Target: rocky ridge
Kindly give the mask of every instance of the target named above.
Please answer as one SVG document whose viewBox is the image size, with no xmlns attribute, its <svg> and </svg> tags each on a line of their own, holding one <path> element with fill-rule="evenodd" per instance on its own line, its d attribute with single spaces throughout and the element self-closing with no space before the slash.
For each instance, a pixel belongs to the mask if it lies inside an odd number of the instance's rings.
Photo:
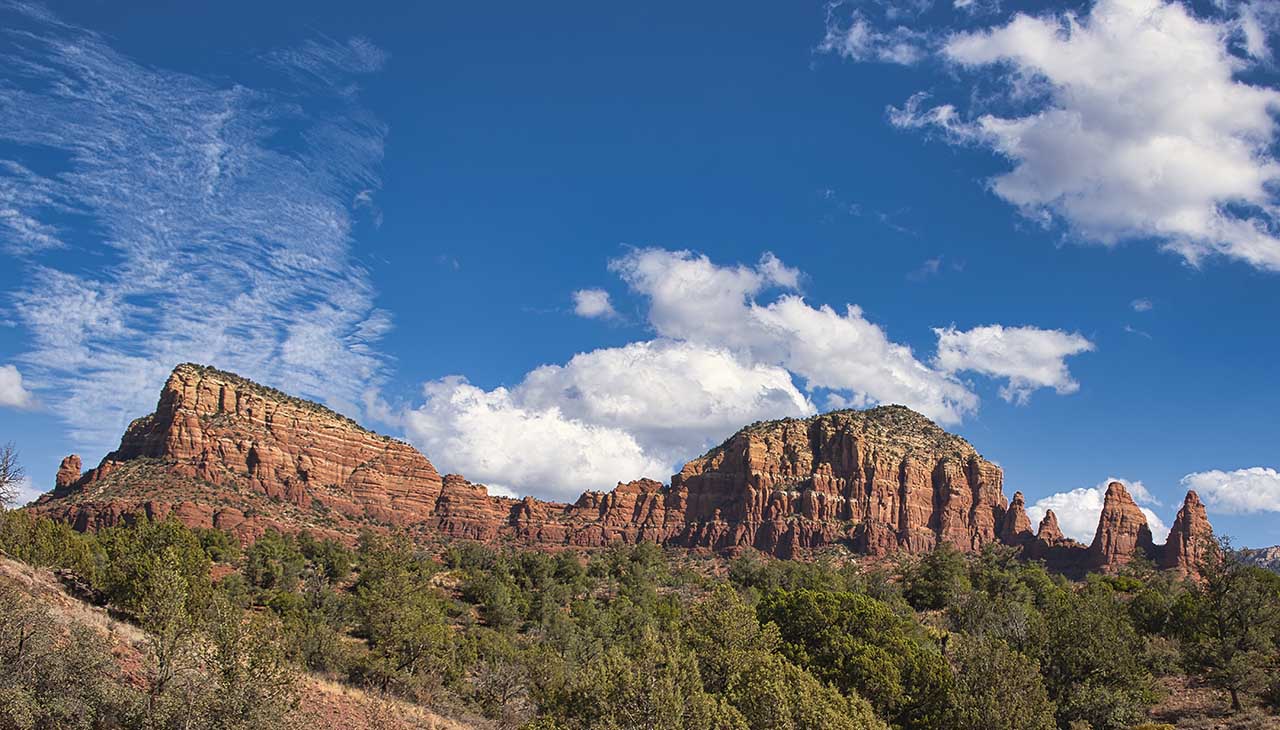
<svg viewBox="0 0 1280 730">
<path fill-rule="evenodd" d="M 1280 546 L 1273 546 L 1265 548 L 1245 549 L 1240 551 L 1243 558 L 1249 564 L 1269 570 L 1273 572 L 1280 573 Z"/>
<path fill-rule="evenodd" d="M 1051 512 L 1033 534 L 1020 491 L 1010 503 L 1003 494 L 1003 472 L 966 442 L 904 406 L 888 406 L 752 424 L 685 466 L 665 485 L 647 478 L 619 484 L 609 492 L 586 491 L 572 504 L 500 497 L 458 475 L 440 475 L 428 459 L 406 443 L 373 433 L 333 411 L 213 368 L 188 364 L 178 366 L 165 384 L 155 412 L 131 423 L 116 450 L 83 475 L 79 456 L 63 459 L 53 491 L 31 508 L 88 530 L 148 517 L 174 516 L 190 526 L 225 528 L 250 541 L 266 529 L 306 529 L 347 539 L 365 527 L 402 528 L 425 541 L 458 538 L 560 547 L 594 547 L 642 541 L 728 553 L 754 549 L 781 557 L 795 557 L 826 546 L 843 545 L 865 554 L 923 553 L 944 542 L 969 552 L 997 542 L 1015 546 L 1061 570 L 1112 569 L 1142 554 L 1173 570 L 1192 571 L 1198 545 L 1211 531 L 1198 498 L 1190 492 L 1166 546 L 1155 546 L 1144 516 L 1122 485 L 1111 484 L 1093 545 L 1086 547 L 1063 537 Z"/>
</svg>

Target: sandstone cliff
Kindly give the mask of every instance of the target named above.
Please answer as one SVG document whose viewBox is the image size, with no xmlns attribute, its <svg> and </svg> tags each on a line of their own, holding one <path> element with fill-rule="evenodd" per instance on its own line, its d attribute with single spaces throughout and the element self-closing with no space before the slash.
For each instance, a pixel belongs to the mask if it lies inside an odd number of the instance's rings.
<svg viewBox="0 0 1280 730">
<path fill-rule="evenodd" d="M 895 551 L 926 552 L 942 541 L 969 552 L 994 541 L 1007 506 L 1000 468 L 982 458 L 967 441 L 947 433 L 921 415 L 897 405 L 863 411 L 839 411 L 809 418 L 769 422 L 744 429 L 708 454 L 690 462 L 672 479 L 671 493 L 684 507 L 680 528 L 671 539 L 677 544 L 718 549 L 752 547 L 787 557 L 803 550 L 844 541 L 867 553 L 882 554 Z"/>
<path fill-rule="evenodd" d="M 33 508 L 88 530 L 141 518 L 175 517 L 192 526 L 227 528 L 249 541 L 266 529 L 306 529 L 348 539 L 364 527 L 403 528 L 425 541 L 447 538 L 518 541 L 532 545 L 588 547 L 644 541 L 729 553 L 754 548 L 785 558 L 830 545 L 843 545 L 867 554 L 922 553 L 943 542 L 970 552 L 1001 541 L 1064 570 L 1116 567 L 1140 552 L 1184 573 L 1194 565 L 1195 544 L 1209 528 L 1199 501 L 1189 494 L 1167 550 L 1155 547 L 1144 517 L 1120 485 L 1111 485 L 1095 543 L 1087 548 L 1063 537 L 1051 512 L 1033 536 L 1021 492 L 1009 503 L 1002 493 L 1003 472 L 966 442 L 905 407 L 889 406 L 752 424 L 686 466 L 666 485 L 647 479 L 624 483 L 607 492 L 586 492 L 571 504 L 499 497 L 457 475 L 441 476 L 427 458 L 407 444 L 371 432 L 331 410 L 206 366 L 179 365 L 165 384 L 155 412 L 130 424 L 118 449 L 82 476 L 79 457 L 67 457 L 59 470 L 54 491 Z"/>
</svg>

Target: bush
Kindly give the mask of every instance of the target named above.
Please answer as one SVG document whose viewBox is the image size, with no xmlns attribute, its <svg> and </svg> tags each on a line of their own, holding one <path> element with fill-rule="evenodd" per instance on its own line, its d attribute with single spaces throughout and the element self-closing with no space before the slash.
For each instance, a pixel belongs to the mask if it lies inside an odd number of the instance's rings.
<svg viewBox="0 0 1280 730">
<path fill-rule="evenodd" d="M 246 551 L 243 572 L 250 586 L 266 591 L 292 591 L 296 589 L 306 563 L 306 559 L 291 537 L 269 529 Z"/>
<path fill-rule="evenodd" d="M 46 608 L 6 582 L 0 582 L 0 682 L 0 728 L 97 728 L 112 722 L 138 722 L 142 699 L 137 692 L 117 680 L 114 662 L 103 646 L 102 636 L 90 628 L 76 623 L 66 630 Z"/>
<path fill-rule="evenodd" d="M 197 529 L 195 531 L 205 552 L 211 561 L 223 563 L 234 563 L 238 561 L 242 553 L 240 545 L 236 538 L 226 531 L 217 529 Z"/>
<path fill-rule="evenodd" d="M 19 510 L 9 511 L 0 510 L 0 550 L 15 558 L 31 565 L 39 567 L 68 569 L 92 583 L 96 581 L 100 553 L 96 541 L 91 537 L 75 531 L 69 525 L 42 517 L 35 517 L 28 512 Z"/>
<path fill-rule="evenodd" d="M 956 730 L 1054 730 L 1056 708 L 1049 699 L 1037 663 L 1013 650 L 1001 640 L 990 638 L 971 638 L 960 635 L 949 643 L 951 661 L 956 677 L 956 707 L 950 727 Z"/>
<path fill-rule="evenodd" d="M 948 543 L 942 542 L 931 552 L 923 557 L 904 573 L 904 596 L 913 607 L 920 610 L 946 609 L 958 596 L 970 589 L 970 584 L 965 556 Z"/>
<path fill-rule="evenodd" d="M 695 657 L 676 642 L 666 641 L 649 632 L 641 641 L 630 647 L 615 645 L 590 660 L 546 708 L 547 714 L 564 728 L 588 730 L 641 730 L 651 728 L 697 728 L 703 730 L 748 730 L 746 719 L 723 699 L 709 694 L 703 689 Z"/>
<path fill-rule="evenodd" d="M 761 622 L 774 622 L 780 630 L 782 655 L 826 682 L 830 682 L 845 693 L 857 693 L 870 701 L 879 714 L 902 728 L 942 728 L 951 712 L 952 673 L 935 645 L 922 637 L 918 625 L 894 613 L 887 604 L 860 593 L 802 591 L 771 591 L 761 602 L 758 611 Z"/>
<path fill-rule="evenodd" d="M 353 552 L 341 544 L 331 539 L 316 540 L 310 533 L 303 531 L 296 536 L 296 543 L 299 551 L 312 565 L 317 572 L 325 577 L 329 583 L 338 583 L 344 581 L 350 574 L 355 557 Z"/>
<path fill-rule="evenodd" d="M 95 537 L 103 552 L 103 566 L 99 574 L 99 587 L 115 605 L 147 624 L 145 616 L 162 596 L 180 595 L 184 610 L 196 616 L 207 607 L 213 584 L 209 576 L 210 560 L 195 533 L 174 520 L 159 522 L 143 520 L 130 527 L 119 527 L 101 531 Z"/>
</svg>

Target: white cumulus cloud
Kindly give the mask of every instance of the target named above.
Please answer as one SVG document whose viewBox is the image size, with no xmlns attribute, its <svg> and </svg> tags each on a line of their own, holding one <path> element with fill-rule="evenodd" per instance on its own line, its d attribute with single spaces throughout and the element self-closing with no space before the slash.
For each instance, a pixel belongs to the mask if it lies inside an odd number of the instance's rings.
<svg viewBox="0 0 1280 730">
<path fill-rule="evenodd" d="M 582 490 L 607 488 L 621 478 L 649 476 L 663 480 L 669 467 L 646 454 L 634 437 L 622 429 L 587 423 L 567 417 L 556 408 L 523 408 L 506 388 L 485 391 L 456 376 L 425 384 L 425 404 L 407 414 L 407 427 L 412 439 L 426 450 L 443 470 L 463 473 L 471 481 L 496 482 L 511 486 L 498 492 L 511 494 L 511 489 L 553 498 L 572 499 Z"/>
<path fill-rule="evenodd" d="M 999 325 L 988 325 L 960 332 L 953 327 L 935 329 L 938 339 L 938 350 L 934 363 L 943 372 L 970 371 L 1008 380 L 999 392 L 1005 400 L 1025 404 L 1034 390 L 1041 388 L 1052 388 L 1061 395 L 1078 391 L 1079 385 L 1071 376 L 1065 361 L 1067 357 L 1094 350 L 1094 345 L 1080 334 L 1030 327 L 1006 327 Z"/>
<path fill-rule="evenodd" d="M 570 499 L 584 489 L 598 489 L 641 476 L 664 479 L 686 461 L 752 421 L 814 414 L 814 398 L 828 408 L 866 407 L 880 403 L 902 403 L 944 423 L 954 423 L 976 410 L 979 398 L 954 376 L 959 370 L 1010 379 L 1010 388 L 1052 387 L 1066 393 L 1074 387 L 1060 359 L 1081 346 L 1071 335 L 1029 328 L 997 329 L 1001 353 L 971 347 L 966 362 L 947 354 L 947 370 L 922 361 L 850 303 L 842 309 L 808 304 L 798 293 L 803 274 L 767 252 L 753 265 L 722 265 L 694 252 L 652 248 L 632 250 L 608 265 L 647 306 L 647 319 L 655 338 L 579 353 L 564 363 L 536 367 L 513 386 L 485 390 L 456 375 L 427 383 L 424 403 L 399 417 L 411 439 L 443 470 L 459 472 L 476 481 L 499 484 L 516 493 Z"/>
<path fill-rule="evenodd" d="M 406 413 L 407 434 L 444 470 L 460 472 L 475 481 L 501 483 L 518 492 L 571 500 L 584 489 L 608 488 L 616 482 L 646 476 L 664 481 L 684 461 L 753 420 L 813 414 L 814 408 L 781 368 L 740 362 L 729 351 L 660 339 L 579 354 L 563 365 L 546 365 L 529 372 L 518 386 L 485 391 L 456 376 L 431 382 L 425 387 L 426 403 Z"/>
<path fill-rule="evenodd" d="M 609 293 L 601 289 L 584 289 L 573 292 L 574 312 L 579 316 L 586 318 L 610 318 L 618 315 L 611 302 Z"/>
<path fill-rule="evenodd" d="M 1180 481 L 1185 488 L 1195 490 L 1209 506 L 1221 512 L 1235 514 L 1248 514 L 1262 512 L 1280 512 L 1280 472 L 1272 468 L 1255 467 L 1229 471 L 1214 470 L 1189 474 Z"/>
<path fill-rule="evenodd" d="M 28 408 L 33 404 L 34 400 L 30 391 L 25 387 L 21 372 L 13 365 L 0 366 L 0 406 L 19 408 Z"/>
<path fill-rule="evenodd" d="M 1091 543 L 1096 532 L 1108 485 L 1114 481 L 1122 482 L 1145 516 L 1154 540 L 1161 544 L 1167 537 L 1169 528 L 1149 506 L 1161 506 L 1141 481 L 1133 481 L 1115 477 L 1111 477 L 1097 485 L 1054 494 L 1038 500 L 1027 506 L 1027 513 L 1033 525 L 1038 525 L 1048 510 L 1053 510 L 1064 535 L 1086 544 Z"/>
<path fill-rule="evenodd" d="M 564 414 L 586 422 L 611 424 L 635 435 L 650 451 L 669 459 L 690 456 L 713 440 L 722 439 L 746 424 L 760 419 L 810 415 L 816 409 L 794 385 L 790 374 L 782 367 L 741 361 L 727 350 L 660 338 L 576 355 L 564 365 L 547 365 L 531 371 L 517 389 L 521 402 L 539 408 L 559 407 Z"/>
<path fill-rule="evenodd" d="M 892 341 L 881 327 L 867 319 L 860 308 L 850 303 L 842 312 L 824 304 L 815 308 L 794 292 L 800 275 L 767 253 L 756 267 L 715 265 L 705 256 L 686 251 L 641 248 L 611 263 L 633 291 L 649 299 L 649 322 L 660 336 L 731 350 L 748 360 L 782 367 L 804 379 L 808 387 L 845 391 L 845 402 L 862 406 L 878 403 L 904 404 L 944 423 L 955 423 L 977 408 L 978 397 L 952 377 L 918 360 L 909 346 Z M 771 301 L 762 304 L 757 298 L 771 288 L 783 290 Z"/>
<path fill-rule="evenodd" d="M 1261 17 L 1252 3 L 1231 11 L 1225 3 L 1211 16 L 1199 15 L 1181 2 L 1160 0 L 1098 0 L 1083 14 L 1014 15 L 1008 22 L 975 32 L 950 32 L 938 57 L 959 70 L 993 75 L 1010 112 L 989 111 L 968 119 L 953 103 L 927 107 L 925 95 L 915 94 L 904 107 L 890 110 L 890 120 L 897 126 L 940 130 L 950 141 L 987 147 L 1012 163 L 1012 170 L 991 180 L 991 190 L 1036 220 L 1061 220 L 1081 239 L 1109 245 L 1125 240 L 1154 240 L 1194 264 L 1213 254 L 1239 260 L 1261 269 L 1280 270 L 1280 204 L 1275 193 L 1280 165 L 1274 157 L 1280 90 L 1241 76 L 1269 56 Z"/>
</svg>

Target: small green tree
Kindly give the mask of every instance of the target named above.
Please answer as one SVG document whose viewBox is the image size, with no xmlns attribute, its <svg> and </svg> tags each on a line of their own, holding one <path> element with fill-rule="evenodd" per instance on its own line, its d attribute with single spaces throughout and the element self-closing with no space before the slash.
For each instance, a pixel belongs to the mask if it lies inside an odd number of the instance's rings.
<svg viewBox="0 0 1280 730">
<path fill-rule="evenodd" d="M 721 584 L 710 595 L 691 606 L 687 626 L 687 642 L 697 658 L 703 683 L 708 692 L 723 696 L 743 715 L 749 727 L 779 730 L 888 730 L 876 717 L 870 703 L 855 694 L 847 696 L 777 654 L 782 641 L 777 626 L 771 623 L 761 625 L 754 612 L 730 586 Z"/>
<path fill-rule="evenodd" d="M 139 594 L 130 605 L 141 626 L 147 633 L 148 678 L 146 715 L 149 723 L 164 725 L 162 718 L 171 718 L 197 712 L 203 697 L 201 615 L 193 611 L 191 604 L 191 584 L 178 568 L 163 564 L 147 570 Z"/>
<path fill-rule="evenodd" d="M 904 596 L 914 608 L 923 610 L 944 609 L 970 588 L 968 569 L 965 556 L 949 543 L 943 542 L 904 572 Z"/>
<path fill-rule="evenodd" d="M 1105 582 L 1093 582 L 1077 592 L 1066 592 L 1053 601 L 1046 614 L 1048 634 L 1042 666 L 1050 698 L 1057 704 L 1059 725 L 1067 726 L 1076 721 L 1086 721 L 1096 730 L 1119 730 L 1141 721 L 1156 698 L 1153 678 L 1142 662 L 1143 642 L 1132 625 L 1125 606 Z"/>
<path fill-rule="evenodd" d="M 99 586 L 117 607 L 139 618 L 152 598 L 155 582 L 178 581 L 189 613 L 197 614 L 207 605 L 213 587 L 209 576 L 210 560 L 199 539 L 193 532 L 175 520 L 156 521 L 142 520 L 131 526 L 113 528 L 99 532 L 96 539 L 103 552 L 103 566 L 98 575 Z"/>
<path fill-rule="evenodd" d="M 296 588 L 306 563 L 306 559 L 292 538 L 274 530 L 268 530 L 255 541 L 245 554 L 244 575 L 249 584 L 264 591 L 292 591 Z"/>
<path fill-rule="evenodd" d="M 703 688 L 695 656 L 678 642 L 666 640 L 647 631 L 640 641 L 629 647 L 615 645 L 591 659 L 546 708 L 559 727 L 586 730 L 650 730 L 656 728 L 679 728 L 691 730 L 748 730 L 746 719 L 723 699 L 707 693 Z"/>
<path fill-rule="evenodd" d="M 286 657 L 280 621 L 267 614 L 248 614 L 224 601 L 216 601 L 207 638 L 208 646 L 206 670 L 212 681 L 212 692 L 206 713 L 220 730 L 252 730 L 284 727 L 289 714 L 297 705 L 297 672 Z"/>
<path fill-rule="evenodd" d="M 365 664 L 357 668 L 362 681 L 376 686 L 384 692 L 394 688 L 412 695 L 420 684 L 423 674 L 431 670 L 439 671 L 451 646 L 451 630 L 446 621 L 444 604 L 439 592 L 429 583 L 433 567 L 417 556 L 411 543 L 401 536 L 388 538 L 369 535 L 363 539 L 359 555 L 361 569 L 359 578 L 354 587 L 356 611 L 360 618 L 358 629 L 369 642 L 372 652 Z"/>
<path fill-rule="evenodd" d="M 901 728 L 944 728 L 951 711 L 952 672 L 935 644 L 925 637 L 923 629 L 911 619 L 896 614 L 887 604 L 860 593 L 799 590 L 767 593 L 757 610 L 761 621 L 776 623 L 782 636 L 782 654 L 823 681 L 831 683 L 847 694 L 855 693 L 869 700 L 880 716 Z"/>
<path fill-rule="evenodd" d="M 956 707 L 950 727 L 956 730 L 1055 730 L 1055 705 L 1049 699 L 1037 663 L 1013 650 L 1002 641 L 992 638 L 972 638 L 957 634 L 949 643 L 949 658 L 955 671 L 956 681 Z"/>
<path fill-rule="evenodd" d="M 1279 642 L 1280 638 L 1280 579 L 1258 568 L 1244 564 L 1225 538 L 1211 544 L 1205 552 L 1199 571 L 1201 578 L 1182 596 L 1174 610 L 1174 622 L 1181 639 L 1184 662 L 1188 670 L 1203 676 L 1208 682 L 1229 692 L 1232 710 L 1242 710 L 1241 695 L 1263 690 L 1267 680 L 1280 670 Z"/>
</svg>

